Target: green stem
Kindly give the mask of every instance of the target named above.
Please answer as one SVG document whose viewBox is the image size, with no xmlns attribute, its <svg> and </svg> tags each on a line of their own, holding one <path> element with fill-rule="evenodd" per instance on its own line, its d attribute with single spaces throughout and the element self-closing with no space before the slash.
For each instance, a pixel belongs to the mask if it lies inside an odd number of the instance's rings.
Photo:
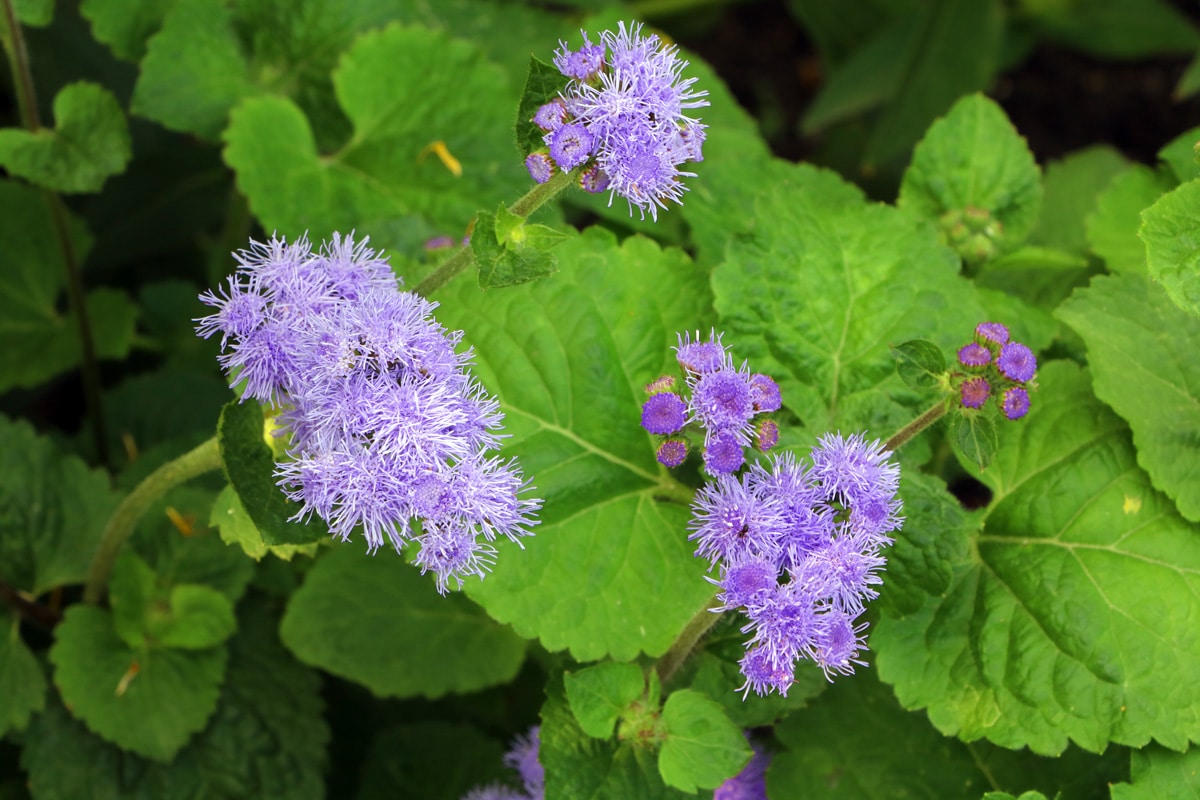
<svg viewBox="0 0 1200 800">
<path fill-rule="evenodd" d="M 939 400 L 937 403 L 891 436 L 885 443 L 885 448 L 893 452 L 913 438 L 922 431 L 927 428 L 947 413 L 948 405 L 944 400 Z"/>
<path fill-rule="evenodd" d="M 558 171 L 545 183 L 536 185 L 522 197 L 512 204 L 508 209 L 513 213 L 526 218 L 574 181 L 578 175 L 578 169 L 566 172 Z M 438 267 L 411 291 L 426 298 L 450 281 L 456 275 L 470 266 L 473 261 L 470 246 L 461 248 Z M 485 232 L 473 231 L 471 235 L 485 235 Z"/>
<path fill-rule="evenodd" d="M 82 377 L 86 407 L 92 430 L 97 457 L 101 463 L 108 464 L 109 458 L 102 403 L 100 373 L 77 253 L 71 239 L 65 205 L 57 194 L 48 190 L 41 190 L 48 208 L 66 275 L 66 286 L 69 308 L 78 320 L 82 357 Z M 32 133 L 37 133 L 42 127 L 28 53 L 21 26 L 16 14 L 13 0 L 1 0 L 8 36 L 4 42 L 16 93 L 19 111 L 23 126 Z"/>
<path fill-rule="evenodd" d="M 722 615 L 713 611 L 718 605 L 715 594 L 695 616 L 689 621 L 666 653 L 657 661 L 656 668 L 662 683 L 666 685 L 693 651 L 699 641 L 716 623 Z"/>
<path fill-rule="evenodd" d="M 102 598 L 114 563 L 122 547 L 134 530 L 137 523 L 153 503 L 174 487 L 206 472 L 220 468 L 221 460 L 217 438 L 213 437 L 189 452 L 163 465 L 149 475 L 123 499 L 108 521 L 100 544 L 90 564 L 84 591 L 84 601 L 90 604 L 98 604 Z"/>
</svg>

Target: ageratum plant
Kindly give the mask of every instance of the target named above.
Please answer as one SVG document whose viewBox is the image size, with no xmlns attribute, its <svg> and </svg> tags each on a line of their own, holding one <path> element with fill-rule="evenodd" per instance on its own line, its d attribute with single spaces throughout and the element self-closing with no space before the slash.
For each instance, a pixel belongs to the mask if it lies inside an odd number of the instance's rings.
<svg viewBox="0 0 1200 800">
<path fill-rule="evenodd" d="M 756 4 L 637 4 L 646 20 L 580 14 L 582 4 L 185 1 L 139 5 L 0 1 L 8 99 L 0 110 L 0 544 L 0 798 L 319 798 L 731 800 L 833 796 L 1135 800 L 1195 796 L 1199 737 L 1200 381 L 1195 232 L 1200 216 L 1199 129 L 1187 129 L 1198 29 L 1191 11 L 1162 0 L 1121 4 L 878 3 L 818 14 L 818 3 L 779 4 L 765 36 Z M 1090 82 L 1139 79 L 1136 110 L 1107 88 L 1098 116 L 1063 49 L 1085 49 Z M 1047 97 L 1078 126 L 1024 115 Z M 776 92 L 793 65 L 803 65 L 805 92 Z"/>
</svg>

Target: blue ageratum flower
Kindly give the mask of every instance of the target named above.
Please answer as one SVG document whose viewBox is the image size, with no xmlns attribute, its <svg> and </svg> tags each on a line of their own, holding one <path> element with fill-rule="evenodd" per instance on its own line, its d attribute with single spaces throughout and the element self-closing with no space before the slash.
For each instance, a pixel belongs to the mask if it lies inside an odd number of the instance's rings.
<svg viewBox="0 0 1200 800">
<path fill-rule="evenodd" d="M 720 610 L 741 609 L 749 621 L 742 631 L 752 634 L 740 665 L 746 681 L 742 689 L 762 695 L 774 690 L 785 696 L 793 681 L 796 661 L 809 658 L 829 676 L 852 673 L 865 643 L 865 624 L 858 621 L 868 602 L 876 597 L 886 563 L 884 549 L 894 541 L 888 534 L 900 528 L 899 470 L 879 442 L 868 442 L 860 435 L 831 434 L 821 438 L 804 463 L 785 453 L 753 465 L 738 475 L 719 475 L 694 497 L 690 539 L 697 542 L 696 556 L 707 558 L 719 570 Z"/>
<path fill-rule="evenodd" d="M 558 100 L 540 109 L 533 119 L 546 132 L 545 141 L 557 166 L 565 171 L 590 162 L 580 186 L 589 191 L 610 191 L 610 203 L 617 194 L 627 200 L 631 212 L 636 207 L 643 218 L 648 211 L 654 220 L 669 202 L 681 203 L 686 188 L 681 179 L 695 175 L 680 168 L 689 162 L 701 161 L 706 126 L 684 112 L 709 105 L 706 91 L 693 89 L 696 79 L 681 76 L 688 62 L 679 58 L 678 47 L 664 43 L 656 34 L 643 35 L 641 23 L 628 26 L 622 21 L 617 30 L 600 33 L 600 44 L 592 44 L 585 31 L 583 48 L 573 52 L 561 41 L 553 63 L 570 81 Z M 561 102 L 565 115 L 554 105 Z"/>
<path fill-rule="evenodd" d="M 215 312 L 197 321 L 199 336 L 221 335 L 221 365 L 242 396 L 275 406 L 283 433 L 290 437 L 287 460 L 277 465 L 276 476 L 287 495 L 301 504 L 297 519 L 317 514 L 342 541 L 360 530 L 372 552 L 388 540 L 398 552 L 414 539 L 422 546 L 415 563 L 436 575 L 439 592 L 470 574 L 482 576 L 496 555 L 492 543 L 499 535 L 517 541 L 530 533 L 540 501 L 525 496 L 529 488 L 515 463 L 495 457 L 502 420 L 497 403 L 470 373 L 471 351 L 458 351 L 462 333 L 446 331 L 431 315 L 437 304 L 401 289 L 386 260 L 360 242 L 336 235 L 316 253 L 305 237 L 290 245 L 277 238 L 236 254 L 239 267 L 223 289 L 200 296 Z"/>
<path fill-rule="evenodd" d="M 461 800 L 543 800 L 545 793 L 545 779 L 544 770 L 539 760 L 540 740 L 540 726 L 534 726 L 527 733 L 516 738 L 504 758 L 505 765 L 516 771 L 520 778 L 524 789 L 518 790 L 499 784 L 492 784 L 474 788 L 464 796 Z"/>
</svg>

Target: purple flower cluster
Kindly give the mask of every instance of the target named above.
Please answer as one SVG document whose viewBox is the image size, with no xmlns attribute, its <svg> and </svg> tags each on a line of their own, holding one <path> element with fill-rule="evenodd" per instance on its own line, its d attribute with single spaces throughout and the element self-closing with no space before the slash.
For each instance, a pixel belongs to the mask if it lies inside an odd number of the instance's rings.
<svg viewBox="0 0 1200 800">
<path fill-rule="evenodd" d="M 290 435 L 289 460 L 277 466 L 276 475 L 286 494 L 303 505 L 296 518 L 319 515 L 343 541 L 360 528 L 372 552 L 387 538 L 398 552 L 413 538 L 422 546 L 415 563 L 436 574 L 439 592 L 470 574 L 482 576 L 496 552 L 491 543 L 499 534 L 516 541 L 529 533 L 539 501 L 521 497 L 528 487 L 516 465 L 489 454 L 498 447 L 502 417 L 497 404 L 469 372 L 470 352 L 456 352 L 462 332 L 448 332 L 431 316 L 436 304 L 400 289 L 387 261 L 361 242 L 336 235 L 316 253 L 305 238 L 290 245 L 279 238 L 235 254 L 240 266 L 223 289 L 200 296 L 215 312 L 197 321 L 199 336 L 221 335 L 221 366 L 244 397 L 275 405 L 283 432 Z"/>
<path fill-rule="evenodd" d="M 894 540 L 887 534 L 900 528 L 899 470 L 878 441 L 869 443 L 860 435 L 828 434 L 810 451 L 810 464 L 799 462 L 788 453 L 772 457 L 767 464 L 754 464 L 739 476 L 721 475 L 698 492 L 694 501 L 691 539 L 697 542 L 696 554 L 720 569 L 720 611 L 742 608 L 749 621 L 742 631 L 753 634 L 740 665 L 746 680 L 743 690 L 764 694 L 773 689 L 785 695 L 793 681 L 796 659 L 809 658 L 821 667 L 827 676 L 852 673 L 864 643 L 865 623 L 856 622 L 867 602 L 875 597 L 886 561 L 882 550 Z"/>
<path fill-rule="evenodd" d="M 779 441 L 778 424 L 768 418 L 754 419 L 759 415 L 772 413 L 781 407 L 780 389 L 772 378 L 763 374 L 751 374 L 745 364 L 735 369 L 732 357 L 714 331 L 708 340 L 702 340 L 697 332 L 695 340 L 687 333 L 678 334 L 677 361 L 685 376 L 685 392 L 675 392 L 675 379 L 665 375 L 645 387 L 649 397 L 643 405 L 641 423 L 648 432 L 666 437 L 658 449 L 658 460 L 666 466 L 675 467 L 682 463 L 689 449 L 685 428 L 703 432 L 703 456 L 706 470 L 712 475 L 729 475 L 745 464 L 744 447 L 752 444 L 765 453 Z"/>
<path fill-rule="evenodd" d="M 534 726 L 524 735 L 518 737 L 504 758 L 505 764 L 516 771 L 520 777 L 523 785 L 523 791 L 517 790 L 499 784 L 495 784 L 474 788 L 461 800 L 543 800 L 545 795 L 544 782 L 544 771 L 538 759 L 540 743 L 540 726 Z"/>
<path fill-rule="evenodd" d="M 1010 341 L 1008 328 L 999 322 L 983 322 L 976 327 L 975 340 L 958 350 L 958 362 L 967 370 L 958 385 L 962 406 L 971 409 L 982 408 L 995 390 L 999 407 L 1009 420 L 1018 420 L 1029 411 L 1030 401 L 1027 385 L 1036 376 L 1037 360 L 1030 348 L 1021 343 Z"/>
<path fill-rule="evenodd" d="M 553 63 L 570 81 L 560 97 L 540 107 L 532 119 L 543 131 L 547 151 L 531 154 L 525 164 L 538 183 L 548 181 L 554 167 L 567 171 L 586 164 L 579 185 L 589 192 L 609 191 L 610 199 L 619 194 L 644 217 L 647 211 L 655 219 L 668 200 L 679 204 L 686 189 L 680 178 L 695 176 L 679 168 L 686 163 L 701 161 L 705 126 L 683 112 L 708 105 L 707 92 L 692 89 L 696 79 L 681 77 L 688 62 L 679 58 L 677 46 L 664 44 L 656 34 L 643 35 L 641 23 L 626 27 L 623 21 L 616 32 L 604 31 L 595 45 L 584 32 L 584 46 L 573 52 L 561 41 Z"/>
</svg>

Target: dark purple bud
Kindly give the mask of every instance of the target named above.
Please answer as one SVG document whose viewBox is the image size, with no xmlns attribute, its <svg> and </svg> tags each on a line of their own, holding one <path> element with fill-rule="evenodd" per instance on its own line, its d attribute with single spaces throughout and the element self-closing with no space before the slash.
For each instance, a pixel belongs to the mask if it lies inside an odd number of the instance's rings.
<svg viewBox="0 0 1200 800">
<path fill-rule="evenodd" d="M 1002 399 L 1002 408 L 1008 419 L 1013 420 L 1019 419 L 1026 415 L 1030 407 L 1030 399 L 1027 391 L 1022 387 L 1011 387 L 1004 392 Z"/>
<path fill-rule="evenodd" d="M 991 388 L 987 380 L 981 377 L 974 377 L 964 382 L 960 388 L 960 392 L 963 405 L 968 408 L 981 408 L 989 397 Z"/>
<path fill-rule="evenodd" d="M 753 374 L 750 380 L 751 395 L 753 406 L 757 412 L 772 412 L 778 410 L 781 406 L 781 392 L 775 381 L 770 377 L 764 374 Z"/>
<path fill-rule="evenodd" d="M 536 183 L 542 184 L 548 182 L 554 171 L 554 164 L 549 155 L 544 152 L 536 152 L 530 154 L 525 161 L 525 165 L 530 175 Z"/>
<path fill-rule="evenodd" d="M 687 404 L 676 394 L 671 392 L 664 392 L 651 396 L 643 405 L 641 421 L 642 427 L 650 433 L 666 435 L 675 433 L 682 429 L 686 421 Z"/>
<path fill-rule="evenodd" d="M 1037 364 L 1036 359 L 1030 348 L 1021 343 L 1011 342 L 1003 345 L 996 362 L 1000 372 L 1010 379 L 1022 383 L 1031 379 L 1035 375 Z"/>
<path fill-rule="evenodd" d="M 678 439 L 668 439 L 661 444 L 657 450 L 656 456 L 658 461 L 665 466 L 669 468 L 674 468 L 682 464 L 686 458 L 688 451 L 688 447 L 685 441 Z"/>
<path fill-rule="evenodd" d="M 962 365 L 970 367 L 979 367 L 987 365 L 991 361 L 992 355 L 990 350 L 986 347 L 977 343 L 971 343 L 958 350 L 958 359 Z"/>
<path fill-rule="evenodd" d="M 979 324 L 976 328 L 976 334 L 981 338 L 999 345 L 1005 344 L 1009 338 L 1009 332 L 1006 326 L 1000 323 L 992 322 L 985 322 Z"/>
</svg>

